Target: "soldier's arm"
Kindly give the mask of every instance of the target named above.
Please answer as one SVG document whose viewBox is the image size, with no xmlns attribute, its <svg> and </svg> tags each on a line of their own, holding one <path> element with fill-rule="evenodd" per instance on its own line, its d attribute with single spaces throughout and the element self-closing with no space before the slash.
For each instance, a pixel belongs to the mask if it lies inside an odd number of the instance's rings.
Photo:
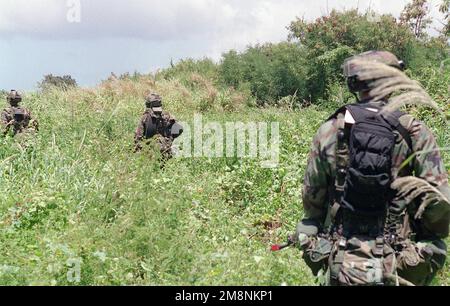
<svg viewBox="0 0 450 306">
<path fill-rule="evenodd" d="M 166 113 L 163 113 L 163 117 L 165 122 L 166 122 L 166 124 L 170 126 L 174 124 L 175 122 L 176 124 L 176 118 L 169 113 L 168 112 L 164 112 Z"/>
<path fill-rule="evenodd" d="M 448 183 L 448 176 L 435 138 L 430 130 L 422 122 L 414 121 L 410 130 L 411 132 L 414 152 L 423 152 L 416 155 L 414 162 L 414 170 L 415 176 L 423 179 L 435 187 L 440 191 L 450 200 L 450 189 Z M 420 225 L 425 232 L 424 236 L 433 235 L 443 239 L 449 235 L 450 213 L 450 205 L 444 201 L 431 204 L 425 211 L 423 217 L 420 221 Z"/>
<path fill-rule="evenodd" d="M 8 125 L 11 120 L 9 114 L 5 111 L 4 110 L 1 114 L 1 124 L 4 126 Z"/>
<path fill-rule="evenodd" d="M 33 124 L 31 113 L 28 109 L 25 109 L 24 124 L 25 127 L 29 127 L 30 123 Z"/>
<path fill-rule="evenodd" d="M 39 123 L 37 119 L 33 117 L 33 116 L 29 110 L 27 110 L 27 114 L 29 122 L 32 125 L 33 129 L 34 127 L 37 131 L 39 127 Z"/>
<path fill-rule="evenodd" d="M 145 126 L 145 121 L 146 115 L 144 115 L 140 120 L 136 129 L 135 134 L 135 141 L 136 149 L 137 151 L 140 147 L 140 143 L 143 139 L 144 138 Z"/>
<path fill-rule="evenodd" d="M 329 121 L 321 127 L 314 138 L 307 165 L 304 181 L 302 197 L 304 210 L 306 219 L 315 221 L 319 226 L 323 226 L 326 218 L 330 199 L 329 190 L 332 175 L 331 171 L 330 158 L 334 155 L 333 151 L 335 147 L 337 130 L 333 121 Z"/>
<path fill-rule="evenodd" d="M 2 131 L 5 136 L 8 132 L 12 122 L 13 121 L 11 117 L 7 111 L 5 109 L 1 114 L 1 118 L 0 118 L 3 131 Z"/>
</svg>

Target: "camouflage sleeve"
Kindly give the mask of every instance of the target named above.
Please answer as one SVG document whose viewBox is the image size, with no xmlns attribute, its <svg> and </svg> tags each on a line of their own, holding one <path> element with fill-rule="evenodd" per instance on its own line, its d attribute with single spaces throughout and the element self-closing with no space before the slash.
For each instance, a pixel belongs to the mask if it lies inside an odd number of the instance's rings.
<svg viewBox="0 0 450 306">
<path fill-rule="evenodd" d="M 144 114 L 141 118 L 138 124 L 137 128 L 135 132 L 135 144 L 138 145 L 142 140 L 144 136 L 145 126 L 146 118 L 146 114 Z"/>
<path fill-rule="evenodd" d="M 2 110 L 1 117 L 1 124 L 4 126 L 6 126 L 10 121 L 11 120 L 9 115 L 7 111 L 5 109 L 3 112 Z"/>
<path fill-rule="evenodd" d="M 25 127 L 29 127 L 29 124 L 33 122 L 32 120 L 32 116 L 30 111 L 28 109 L 24 109 L 25 113 L 24 120 L 24 125 Z"/>
<path fill-rule="evenodd" d="M 163 113 L 163 117 L 164 121 L 167 126 L 171 126 L 172 124 L 176 123 L 176 118 L 169 113 L 168 112 L 164 112 L 166 113 Z"/>
<path fill-rule="evenodd" d="M 330 183 L 332 179 L 332 166 L 336 140 L 337 126 L 334 120 L 326 123 L 320 128 L 314 138 L 307 165 L 304 181 L 302 197 L 304 210 L 306 219 L 311 219 L 322 225 L 325 221 L 328 209 L 330 199 L 329 190 Z"/>
<path fill-rule="evenodd" d="M 448 175 L 445 168 L 438 145 L 431 131 L 421 122 L 413 121 L 410 131 L 412 136 L 413 145 L 413 149 L 417 154 L 414 161 L 414 168 L 415 176 L 424 179 L 440 191 L 450 200 L 450 189 L 448 183 Z M 422 218 L 421 223 L 425 231 L 440 238 L 444 238 L 449 235 L 450 213 L 450 205 L 443 201 L 428 206 Z"/>
<path fill-rule="evenodd" d="M 10 128 L 10 125 L 9 125 L 12 119 L 10 115 L 6 109 L 1 113 L 1 119 L 0 117 L 2 130 L 1 133 L 4 135 L 6 135 L 8 132 Z"/>
</svg>

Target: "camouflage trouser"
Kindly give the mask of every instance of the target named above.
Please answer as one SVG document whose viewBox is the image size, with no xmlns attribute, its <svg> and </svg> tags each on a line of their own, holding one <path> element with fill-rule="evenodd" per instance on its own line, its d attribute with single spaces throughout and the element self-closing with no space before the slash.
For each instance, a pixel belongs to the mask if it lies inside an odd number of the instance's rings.
<svg viewBox="0 0 450 306">
<path fill-rule="evenodd" d="M 319 276 L 322 285 L 342 286 L 383 285 L 393 286 L 400 285 L 429 285 L 439 270 L 443 267 L 446 257 L 446 247 L 444 242 L 438 240 L 431 243 L 415 243 L 409 242 L 405 243 L 401 252 L 397 253 L 381 239 L 377 240 L 360 237 L 347 240 L 343 239 L 336 241 L 331 241 L 321 238 L 313 238 L 304 251 L 303 258 L 315 275 Z"/>
<path fill-rule="evenodd" d="M 173 154 L 172 149 L 173 140 L 171 138 L 160 136 L 162 135 L 157 135 L 152 138 L 145 141 L 145 145 L 152 150 L 159 150 L 161 157 L 162 160 L 167 160 L 171 158 L 172 158 Z M 136 142 L 135 151 L 136 152 L 140 151 L 144 148 L 143 147 L 140 142 Z"/>
<path fill-rule="evenodd" d="M 162 158 L 166 160 L 172 158 L 173 155 L 172 150 L 172 146 L 173 142 L 171 138 L 165 137 L 160 136 L 160 137 L 157 138 L 157 141 L 159 145 Z"/>
</svg>

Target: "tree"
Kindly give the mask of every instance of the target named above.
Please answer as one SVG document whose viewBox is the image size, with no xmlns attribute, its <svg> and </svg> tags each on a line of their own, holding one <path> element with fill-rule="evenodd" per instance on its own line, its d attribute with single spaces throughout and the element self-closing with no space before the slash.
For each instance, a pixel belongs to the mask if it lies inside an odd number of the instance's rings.
<svg viewBox="0 0 450 306">
<path fill-rule="evenodd" d="M 327 16 L 320 17 L 313 22 L 308 22 L 303 19 L 298 18 L 290 24 L 288 28 L 290 32 L 289 37 L 292 40 L 297 40 L 311 52 L 312 57 L 320 56 L 327 52 L 339 47 L 346 46 L 351 48 L 356 52 L 362 52 L 370 50 L 379 49 L 390 51 L 404 59 L 407 55 L 409 46 L 416 40 L 415 36 L 410 31 L 408 26 L 398 23 L 394 16 L 388 14 L 380 15 L 377 19 L 370 18 L 369 13 L 361 13 L 354 8 L 353 10 L 341 11 L 334 10 Z"/>
<path fill-rule="evenodd" d="M 439 8 L 439 11 L 444 14 L 444 27 L 442 30 L 442 34 L 445 36 L 450 37 L 450 0 L 443 0 L 443 1 Z"/>
<path fill-rule="evenodd" d="M 66 90 L 72 87 L 77 87 L 77 83 L 76 80 L 69 75 L 59 76 L 55 76 L 51 74 L 49 74 L 44 76 L 44 78 L 38 85 L 43 91 L 52 87 L 56 87 L 60 89 Z"/>
<path fill-rule="evenodd" d="M 343 81 L 341 66 L 345 58 L 355 54 L 371 50 L 384 50 L 391 51 L 406 62 L 412 57 L 411 46 L 417 40 L 407 26 L 399 23 L 393 15 L 381 15 L 377 18 L 373 18 L 372 12 L 360 13 L 357 9 L 345 11 L 332 10 L 330 14 L 319 18 L 312 22 L 297 18 L 288 28 L 290 32 L 289 40 L 298 40 L 307 52 L 308 72 L 308 87 L 312 100 L 326 98 L 331 84 L 337 81 Z"/>
<path fill-rule="evenodd" d="M 240 53 L 234 51 L 230 51 L 224 54 L 219 69 L 221 83 L 226 86 L 231 86 L 235 88 L 245 87 L 249 89 L 256 98 L 259 104 L 273 104 L 283 97 L 296 95 L 299 99 L 306 99 L 308 94 L 305 82 L 307 78 L 307 64 L 304 49 L 295 43 L 285 42 L 275 44 L 265 44 L 248 47 L 244 52 Z"/>
<path fill-rule="evenodd" d="M 401 14 L 400 20 L 403 24 L 407 24 L 413 32 L 416 37 L 419 38 L 423 37 L 425 35 L 425 31 L 429 24 L 431 24 L 431 18 L 428 18 L 427 16 L 429 12 L 429 8 L 427 0 L 413 0 L 411 3 L 407 4 Z"/>
</svg>

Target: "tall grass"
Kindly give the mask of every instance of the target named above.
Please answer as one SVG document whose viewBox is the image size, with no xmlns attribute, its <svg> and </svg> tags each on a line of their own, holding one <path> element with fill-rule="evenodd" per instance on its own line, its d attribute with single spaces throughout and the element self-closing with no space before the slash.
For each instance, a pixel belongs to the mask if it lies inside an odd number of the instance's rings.
<svg viewBox="0 0 450 306">
<path fill-rule="evenodd" d="M 207 108 L 202 103 L 214 86 L 195 77 L 191 85 L 176 79 L 164 80 L 144 77 L 138 81 L 111 79 L 92 89 L 56 90 L 28 95 L 23 101 L 40 121 L 41 132 L 25 147 L 18 139 L 2 138 L 0 150 L 0 265 L 0 285 L 69 285 L 70 259 L 81 260 L 81 285 L 282 285 L 309 285 L 315 282 L 296 249 L 274 254 L 269 251 L 269 244 L 284 240 L 302 216 L 300 190 L 311 140 L 315 132 L 331 111 L 314 106 L 297 112 L 273 108 L 250 108 L 246 106 L 248 97 L 232 90 L 216 89 L 217 95 Z M 279 121 L 282 140 L 280 167 L 274 169 L 263 169 L 257 160 L 241 159 L 172 159 L 164 169 L 147 153 L 133 154 L 133 134 L 143 107 L 143 98 L 147 92 L 155 90 L 165 98 L 165 107 L 179 119 L 190 123 L 195 112 L 203 111 L 204 121 Z M 450 284 L 448 267 L 438 276 L 437 284 Z M 448 139 L 448 131 L 440 125 L 437 131 L 441 144 Z M 221 99 L 233 101 L 228 107 Z M 450 157 L 445 153 L 447 165 Z"/>
</svg>

